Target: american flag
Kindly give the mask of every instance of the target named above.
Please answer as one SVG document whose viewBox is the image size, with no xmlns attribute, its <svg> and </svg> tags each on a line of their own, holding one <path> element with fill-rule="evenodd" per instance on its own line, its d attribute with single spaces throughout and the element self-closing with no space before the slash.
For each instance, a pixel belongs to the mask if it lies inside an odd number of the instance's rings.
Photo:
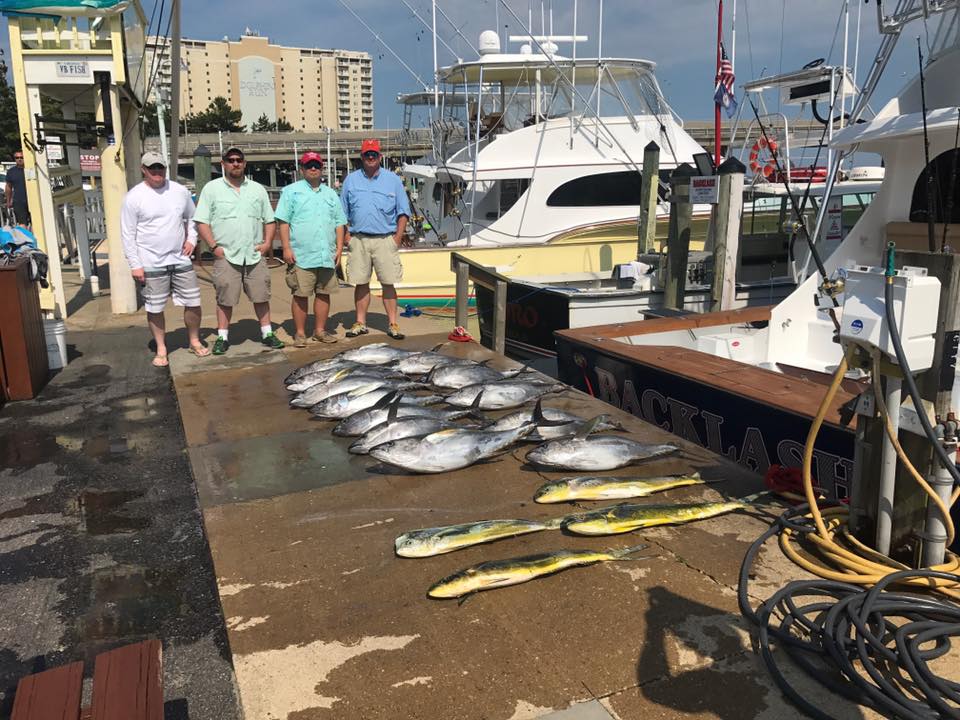
<svg viewBox="0 0 960 720">
<path fill-rule="evenodd" d="M 714 95 L 714 99 L 715 103 L 725 108 L 728 118 L 734 116 L 736 112 L 738 104 L 735 98 L 734 91 L 734 86 L 735 78 L 732 65 L 727 55 L 724 47 L 721 42 L 720 47 L 721 57 L 720 68 Z"/>
</svg>

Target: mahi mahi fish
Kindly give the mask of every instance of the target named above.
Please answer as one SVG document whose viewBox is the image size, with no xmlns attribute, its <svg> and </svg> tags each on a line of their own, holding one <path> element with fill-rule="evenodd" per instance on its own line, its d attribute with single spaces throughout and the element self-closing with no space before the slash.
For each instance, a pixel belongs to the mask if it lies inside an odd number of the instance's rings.
<svg viewBox="0 0 960 720">
<path fill-rule="evenodd" d="M 343 352 L 338 356 L 343 360 L 351 361 L 367 365 L 379 365 L 394 362 L 413 354 L 413 351 L 397 348 L 385 343 L 377 343 L 363 346 Z"/>
<path fill-rule="evenodd" d="M 526 460 L 531 463 L 548 469 L 588 471 L 603 471 L 623 467 L 637 461 L 663 456 L 680 450 L 677 446 L 670 444 L 644 444 L 621 436 L 603 435 L 593 436 L 589 434 L 594 428 L 598 418 L 594 418 L 582 426 L 575 437 L 548 441 L 536 447 L 526 454 Z"/>
<path fill-rule="evenodd" d="M 447 404 L 464 407 L 472 404 L 481 392 L 482 398 L 479 408 L 487 410 L 506 409 L 515 408 L 549 393 L 561 392 L 567 388 L 563 384 L 537 384 L 528 382 L 512 381 L 502 381 L 486 384 L 469 386 L 448 396 L 445 400 Z"/>
<path fill-rule="evenodd" d="M 492 432 L 483 430 L 455 429 L 445 430 L 420 438 L 407 438 L 386 443 L 372 448 L 369 453 L 374 458 L 409 471 L 421 473 L 437 473 L 460 469 L 497 454 L 533 430 L 532 424 L 508 431 Z"/>
<path fill-rule="evenodd" d="M 466 568 L 444 578 L 433 585 L 428 591 L 428 596 L 435 598 L 457 598 L 480 591 L 519 584 L 573 567 L 591 565 L 595 563 L 628 559 L 633 554 L 645 549 L 645 544 L 609 551 L 583 551 L 563 550 L 483 563 Z"/>
<path fill-rule="evenodd" d="M 681 524 L 712 517 L 748 507 L 763 493 L 729 501 L 682 504 L 629 504 L 625 503 L 569 516 L 563 525 L 564 529 L 579 535 L 608 535 L 624 533 L 639 529 L 662 525 Z"/>
<path fill-rule="evenodd" d="M 607 476 L 585 476 L 564 478 L 544 484 L 535 493 L 534 500 L 538 503 L 555 503 L 579 500 L 610 500 L 642 497 L 675 488 L 706 483 L 697 472 L 693 474 L 643 478 Z"/>
<path fill-rule="evenodd" d="M 517 519 L 499 519 L 414 530 L 401 535 L 395 539 L 395 551 L 398 556 L 412 558 L 423 558 L 447 553 L 468 547 L 497 540 L 561 527 L 565 517 L 540 521 Z"/>
</svg>

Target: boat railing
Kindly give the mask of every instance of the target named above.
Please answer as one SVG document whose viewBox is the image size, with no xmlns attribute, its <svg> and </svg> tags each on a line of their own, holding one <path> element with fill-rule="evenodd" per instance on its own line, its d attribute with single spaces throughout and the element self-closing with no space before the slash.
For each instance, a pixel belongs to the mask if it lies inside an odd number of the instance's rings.
<svg viewBox="0 0 960 720">
<path fill-rule="evenodd" d="M 492 323 L 493 331 L 493 345 L 491 349 L 496 353 L 503 354 L 505 350 L 507 292 L 508 278 L 489 267 L 468 258 L 460 253 L 452 252 L 450 256 L 450 267 L 456 277 L 456 301 L 455 320 L 457 326 L 466 327 L 468 319 L 469 287 L 471 281 L 476 285 L 487 288 L 494 293 L 494 299 Z"/>
</svg>

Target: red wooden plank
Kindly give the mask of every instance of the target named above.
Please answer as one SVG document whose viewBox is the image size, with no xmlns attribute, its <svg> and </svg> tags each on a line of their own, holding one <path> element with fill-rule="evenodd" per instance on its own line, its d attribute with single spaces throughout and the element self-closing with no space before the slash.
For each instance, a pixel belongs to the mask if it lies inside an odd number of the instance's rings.
<svg viewBox="0 0 960 720">
<path fill-rule="evenodd" d="M 83 662 L 76 662 L 71 664 L 24 677 L 19 682 L 14 703 L 11 720 L 79 720 L 83 675 Z"/>
<path fill-rule="evenodd" d="M 94 673 L 92 715 L 92 720 L 163 720 L 162 661 L 162 648 L 160 640 L 149 640 L 138 644 L 125 646 L 97 656 Z"/>
</svg>

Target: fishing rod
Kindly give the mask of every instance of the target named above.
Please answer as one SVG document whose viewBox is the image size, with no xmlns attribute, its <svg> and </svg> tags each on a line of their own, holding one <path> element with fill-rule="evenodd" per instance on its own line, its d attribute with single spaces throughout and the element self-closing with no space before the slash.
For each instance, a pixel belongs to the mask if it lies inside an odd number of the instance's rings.
<svg viewBox="0 0 960 720">
<path fill-rule="evenodd" d="M 421 23 L 426 29 L 433 33 L 433 28 L 426 20 L 421 17 L 413 6 L 406 0 L 401 0 L 404 6 L 406 6 Z M 452 54 L 454 58 L 458 58 L 459 56 L 457 52 L 438 34 L 437 37 L 438 41 Z"/>
<path fill-rule="evenodd" d="M 806 190 L 802 199 L 802 204 L 798 206 L 796 198 L 790 188 L 787 175 L 783 170 L 777 153 L 771 152 L 772 157 L 777 173 L 780 178 L 790 202 L 792 209 L 796 215 L 798 224 L 802 228 L 806 241 L 819 273 L 825 281 L 828 280 L 827 272 L 808 230 L 803 214 L 808 197 L 811 189 L 812 177 L 808 181 Z M 751 97 L 747 99 L 757 122 L 764 141 L 769 148 L 770 142 L 765 125 L 760 119 L 758 111 Z M 823 135 L 813 164 L 817 163 L 823 144 Z M 839 307 L 838 302 L 834 299 L 834 306 Z M 831 103 L 831 116 L 833 108 Z"/>
<path fill-rule="evenodd" d="M 929 140 L 926 115 L 927 109 L 925 98 L 925 81 L 923 67 L 923 58 L 919 35 L 916 37 L 917 44 L 921 100 L 921 107 L 923 127 L 923 135 L 925 170 L 925 179 L 927 206 L 928 245 L 931 253 L 936 252 L 934 217 L 934 209 L 933 176 L 930 169 Z"/>
<path fill-rule="evenodd" d="M 825 285 L 830 284 L 829 278 L 819 252 L 811 238 L 809 231 L 803 218 L 802 211 L 789 187 L 788 178 L 782 171 L 777 153 L 771 153 L 778 175 L 781 177 L 793 210 L 803 231 L 810 254 Z M 839 303 L 834 292 L 829 292 L 829 296 L 833 306 L 829 311 L 831 319 L 837 331 L 841 328 L 835 312 L 835 308 L 839 307 Z M 751 97 L 749 102 L 765 142 L 769 145 L 769 141 L 764 124 L 760 120 L 758 111 Z M 808 186 L 804 198 L 808 196 L 812 179 L 808 181 Z M 833 102 L 829 113 L 833 115 Z M 819 157 L 820 147 L 817 156 Z"/>
<path fill-rule="evenodd" d="M 948 228 L 952 221 L 956 184 L 955 184 L 957 172 L 958 158 L 958 144 L 960 144 L 960 107 L 958 107 L 957 116 L 957 124 L 955 134 L 955 143 L 953 153 L 950 177 L 950 185 L 947 197 L 943 231 L 943 235 L 941 243 L 941 252 L 946 252 Z"/>
<path fill-rule="evenodd" d="M 346 0 L 337 0 L 367 31 L 371 33 L 376 40 L 394 57 L 400 65 L 410 73 L 421 86 L 424 91 L 430 91 L 431 89 L 422 79 L 382 38 L 372 27 L 367 23 L 347 4 Z"/>
</svg>

